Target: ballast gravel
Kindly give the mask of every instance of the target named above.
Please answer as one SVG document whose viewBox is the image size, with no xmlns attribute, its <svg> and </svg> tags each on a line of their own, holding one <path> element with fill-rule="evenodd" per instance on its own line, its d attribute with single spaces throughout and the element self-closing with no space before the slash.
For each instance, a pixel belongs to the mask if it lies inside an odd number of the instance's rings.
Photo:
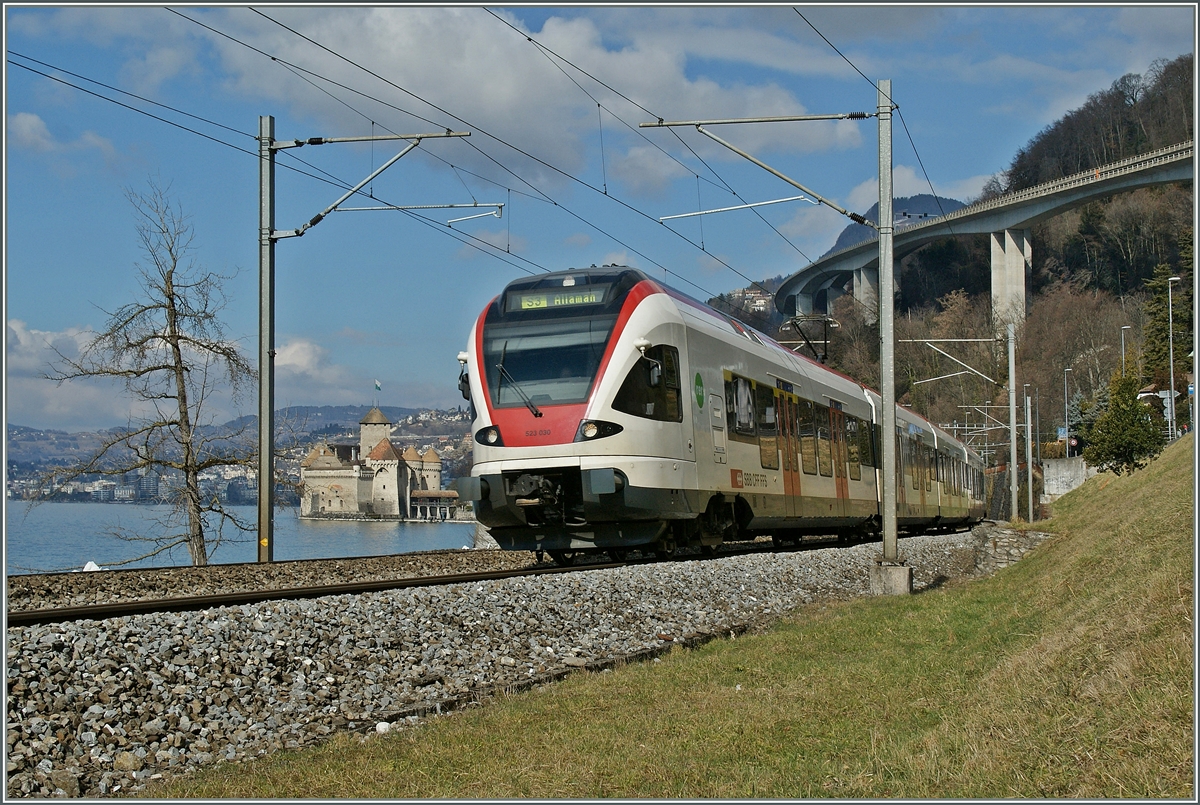
<svg viewBox="0 0 1200 805">
<path fill-rule="evenodd" d="M 638 565 L 566 574 L 166 613 L 8 629 L 6 634 L 7 796 L 123 796 L 138 792 L 148 781 L 216 763 L 242 761 L 319 742 L 336 731 L 384 732 L 486 697 L 489 692 L 547 682 L 579 668 L 598 670 L 631 658 L 651 656 L 677 642 L 692 643 L 761 626 L 806 603 L 868 594 L 868 570 L 880 553 L 878 544 Z M 913 566 L 915 590 L 975 574 L 995 535 L 981 526 L 972 532 L 901 539 L 901 557 Z"/>
</svg>

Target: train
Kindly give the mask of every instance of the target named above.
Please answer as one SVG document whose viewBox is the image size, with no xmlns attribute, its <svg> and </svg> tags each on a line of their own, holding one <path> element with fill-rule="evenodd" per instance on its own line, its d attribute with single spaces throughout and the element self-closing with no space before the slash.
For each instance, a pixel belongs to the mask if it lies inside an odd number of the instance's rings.
<svg viewBox="0 0 1200 805">
<path fill-rule="evenodd" d="M 502 549 L 537 551 L 566 566 L 583 555 L 604 553 L 621 562 L 633 551 L 665 558 L 687 547 L 713 554 L 721 544 L 768 536 L 778 545 L 795 544 L 811 534 L 866 540 L 881 534 L 881 395 L 861 383 L 797 353 L 742 322 L 627 266 L 607 265 L 552 272 L 513 281 L 479 313 L 460 361 L 459 387 L 471 410 L 473 443 L 472 475 L 455 481 L 460 499 L 472 501 L 476 517 Z M 901 534 L 966 528 L 984 517 L 984 464 L 976 452 L 918 414 L 896 406 L 897 524 Z"/>
</svg>

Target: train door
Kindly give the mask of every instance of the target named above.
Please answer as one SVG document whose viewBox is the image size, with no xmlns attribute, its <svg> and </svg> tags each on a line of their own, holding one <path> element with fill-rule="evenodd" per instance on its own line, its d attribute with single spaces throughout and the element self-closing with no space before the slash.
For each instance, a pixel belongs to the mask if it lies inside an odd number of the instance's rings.
<svg viewBox="0 0 1200 805">
<path fill-rule="evenodd" d="M 797 398 L 786 392 L 779 392 L 782 447 L 782 467 L 784 478 L 784 487 L 786 499 L 786 516 L 793 517 L 797 515 L 799 510 L 800 482 L 798 420 Z"/>
<path fill-rule="evenodd" d="M 839 404 L 831 400 L 831 406 L 829 410 L 830 422 L 830 431 L 836 492 L 838 503 L 838 514 L 844 516 L 846 512 L 849 489 L 847 475 L 847 463 L 848 459 L 846 441 L 846 428 L 844 414 L 839 408 L 834 407 Z"/>
<path fill-rule="evenodd" d="M 929 473 L 928 466 L 928 448 L 922 441 L 918 440 L 914 443 L 917 455 L 917 482 L 918 492 L 917 499 L 920 511 L 920 516 L 925 517 L 928 512 L 928 477 Z"/>
<path fill-rule="evenodd" d="M 710 423 L 712 430 L 714 461 L 718 464 L 727 464 L 724 400 L 722 396 L 717 394 L 709 394 Z"/>
</svg>

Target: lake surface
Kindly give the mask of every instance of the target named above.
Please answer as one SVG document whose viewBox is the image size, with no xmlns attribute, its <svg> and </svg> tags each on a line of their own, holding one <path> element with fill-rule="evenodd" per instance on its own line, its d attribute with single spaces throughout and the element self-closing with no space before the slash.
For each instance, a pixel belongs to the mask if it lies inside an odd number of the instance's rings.
<svg viewBox="0 0 1200 805">
<path fill-rule="evenodd" d="M 25 501 L 5 500 L 5 567 L 7 575 L 81 569 L 90 560 L 103 567 L 145 553 L 150 543 L 129 543 L 107 533 L 113 526 L 153 533 L 157 520 L 170 510 L 168 506 L 104 503 L 46 503 L 31 509 Z M 421 523 L 417 522 L 300 521 L 297 507 L 277 509 L 274 522 L 274 559 L 283 560 L 372 556 L 430 550 L 470 548 L 474 543 L 475 523 L 471 522 Z M 209 561 L 215 565 L 257 561 L 256 533 L 239 534 L 239 542 L 226 542 L 218 546 Z M 120 567 L 163 567 L 191 565 L 186 547 L 180 546 L 171 553 L 134 562 Z M 229 507 L 250 523 L 257 520 L 256 506 Z"/>
</svg>

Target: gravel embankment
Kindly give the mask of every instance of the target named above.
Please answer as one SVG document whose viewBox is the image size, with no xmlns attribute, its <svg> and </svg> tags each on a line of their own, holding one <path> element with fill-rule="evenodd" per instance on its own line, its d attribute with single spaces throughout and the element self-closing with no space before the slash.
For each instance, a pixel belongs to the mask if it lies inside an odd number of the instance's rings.
<svg viewBox="0 0 1200 805">
<path fill-rule="evenodd" d="M 652 564 L 545 577 L 532 577 L 365 594 L 7 629 L 7 796 L 119 796 L 138 791 L 149 778 L 186 773 L 195 767 L 250 758 L 318 742 L 338 729 L 371 733 L 457 707 L 494 689 L 545 682 L 580 667 L 599 669 L 630 657 L 647 656 L 677 641 L 690 642 L 762 625 L 805 603 L 868 594 L 868 569 L 880 551 L 877 543 L 851 547 Z M 902 539 L 901 556 L 913 566 L 916 589 L 977 573 L 981 556 L 996 551 L 995 529 L 980 527 L 970 533 Z"/>
</svg>

